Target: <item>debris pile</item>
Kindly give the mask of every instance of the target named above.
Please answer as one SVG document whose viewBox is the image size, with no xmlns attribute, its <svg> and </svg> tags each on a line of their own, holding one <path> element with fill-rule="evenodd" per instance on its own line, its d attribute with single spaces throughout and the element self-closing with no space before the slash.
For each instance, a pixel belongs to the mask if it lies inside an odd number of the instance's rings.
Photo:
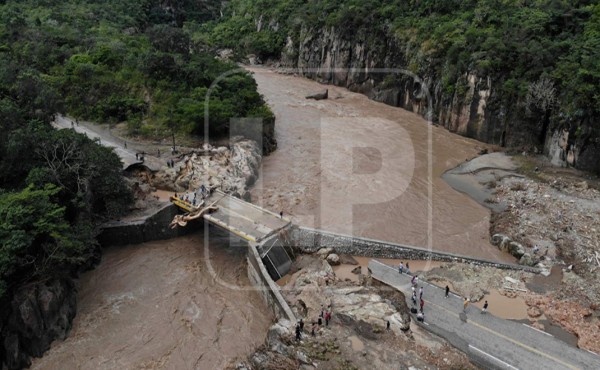
<svg viewBox="0 0 600 370">
<path fill-rule="evenodd" d="M 151 176 L 150 181 L 153 187 L 178 192 L 196 191 L 202 184 L 207 188 L 218 188 L 228 193 L 246 200 L 250 199 L 249 187 L 254 184 L 258 177 L 258 172 L 262 158 L 261 149 L 255 141 L 238 138 L 233 138 L 228 148 L 224 146 L 216 147 L 205 143 L 202 148 L 182 154 L 172 167 L 166 167 Z"/>
</svg>

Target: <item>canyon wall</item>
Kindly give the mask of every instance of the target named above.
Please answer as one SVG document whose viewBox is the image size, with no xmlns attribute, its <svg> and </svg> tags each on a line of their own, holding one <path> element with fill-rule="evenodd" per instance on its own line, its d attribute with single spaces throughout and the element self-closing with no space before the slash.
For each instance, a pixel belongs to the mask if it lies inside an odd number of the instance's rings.
<svg viewBox="0 0 600 370">
<path fill-rule="evenodd" d="M 456 88 L 447 89 L 441 77 L 425 64 L 417 69 L 433 71 L 416 76 L 410 70 L 418 70 L 408 62 L 415 59 L 416 48 L 405 45 L 392 34 L 365 28 L 357 29 L 355 33 L 343 32 L 333 27 L 314 29 L 303 27 L 299 33 L 289 35 L 280 57 L 267 62 L 323 83 L 346 87 L 352 91 L 363 93 L 372 99 L 415 112 L 455 133 L 489 143 L 509 148 L 548 155 L 556 165 L 571 166 L 590 171 L 600 172 L 600 163 L 596 160 L 600 155 L 600 139 L 594 134 L 590 120 L 566 120 L 560 114 L 526 105 L 523 101 L 500 95 L 498 87 L 504 83 L 502 76 L 479 76 L 473 71 L 467 71 L 450 84 Z M 279 29 L 278 22 L 257 22 L 262 28 L 266 25 L 274 30 Z M 427 113 L 431 106 L 431 115 Z"/>
</svg>

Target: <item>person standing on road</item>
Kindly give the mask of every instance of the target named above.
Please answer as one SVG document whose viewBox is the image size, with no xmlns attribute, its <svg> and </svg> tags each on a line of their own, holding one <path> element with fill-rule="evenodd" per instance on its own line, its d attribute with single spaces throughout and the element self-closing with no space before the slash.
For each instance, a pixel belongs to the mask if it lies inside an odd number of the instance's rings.
<svg viewBox="0 0 600 370">
<path fill-rule="evenodd" d="M 423 295 L 423 287 L 424 286 L 420 287 L 419 292 L 419 299 L 421 299 L 422 301 Z"/>
<path fill-rule="evenodd" d="M 450 289 L 448 285 L 446 285 L 445 290 L 445 298 L 448 298 Z"/>
<path fill-rule="evenodd" d="M 465 297 L 464 300 L 463 307 L 464 305 L 463 312 L 466 312 L 467 308 L 469 304 L 469 301 L 467 297 Z"/>
<path fill-rule="evenodd" d="M 401 274 L 403 273 L 403 269 L 404 267 L 402 262 L 400 262 L 399 267 L 399 273 Z"/>
<path fill-rule="evenodd" d="M 407 260 L 406 267 L 406 274 L 409 275 L 410 273 L 409 263 Z"/>
<path fill-rule="evenodd" d="M 421 297 L 420 302 L 420 311 L 423 312 L 424 302 L 424 301 Z"/>
<path fill-rule="evenodd" d="M 412 299 L 413 305 L 417 306 L 416 305 L 416 293 L 413 289 L 412 295 Z"/>
<path fill-rule="evenodd" d="M 488 301 L 486 300 L 483 306 L 483 308 L 481 312 L 483 314 L 487 313 L 488 305 Z"/>
</svg>

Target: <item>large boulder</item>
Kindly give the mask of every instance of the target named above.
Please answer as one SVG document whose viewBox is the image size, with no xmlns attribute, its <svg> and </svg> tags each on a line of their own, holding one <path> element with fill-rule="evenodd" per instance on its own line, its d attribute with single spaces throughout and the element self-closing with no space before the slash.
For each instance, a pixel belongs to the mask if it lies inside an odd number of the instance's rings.
<svg viewBox="0 0 600 370">
<path fill-rule="evenodd" d="M 525 253 L 525 248 L 521 244 L 514 241 L 512 241 L 508 243 L 508 251 L 509 253 L 517 258 L 521 258 Z"/>
<path fill-rule="evenodd" d="M 535 262 L 533 258 L 530 253 L 524 253 L 520 259 L 519 262 L 519 264 L 527 266 L 532 266 L 536 263 Z"/>
<path fill-rule="evenodd" d="M 499 247 L 502 242 L 509 237 L 503 234 L 495 234 L 491 237 L 490 242 L 491 244 L 495 246 Z"/>
<path fill-rule="evenodd" d="M 306 100 L 307 99 L 321 100 L 328 99 L 328 89 L 326 89 L 325 92 L 319 93 L 314 94 L 306 96 Z"/>
<path fill-rule="evenodd" d="M 340 259 L 338 255 L 334 253 L 332 253 L 327 256 L 327 262 L 332 266 L 339 265 L 340 263 Z"/>
<path fill-rule="evenodd" d="M 495 234 L 491 237 L 490 241 L 492 245 L 496 246 L 501 250 L 507 252 L 508 252 L 510 243 L 512 242 L 512 239 L 507 236 L 503 234 Z"/>
<path fill-rule="evenodd" d="M 323 259 L 326 259 L 329 254 L 333 252 L 333 248 L 329 247 L 324 247 L 326 248 L 321 248 L 315 253 Z"/>
</svg>

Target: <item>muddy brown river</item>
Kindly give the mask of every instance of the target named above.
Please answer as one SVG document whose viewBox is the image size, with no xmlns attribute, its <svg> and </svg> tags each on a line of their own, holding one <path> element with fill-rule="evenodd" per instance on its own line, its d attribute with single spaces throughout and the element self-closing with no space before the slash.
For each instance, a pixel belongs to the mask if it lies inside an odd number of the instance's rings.
<svg viewBox="0 0 600 370">
<path fill-rule="evenodd" d="M 225 367 L 232 359 L 245 357 L 264 341 L 272 319 L 268 308 L 256 292 L 232 290 L 217 283 L 206 267 L 205 252 L 201 233 L 165 241 L 150 242 L 132 246 L 107 249 L 98 268 L 83 275 L 78 296 L 78 310 L 71 333 L 64 342 L 55 341 L 51 349 L 40 359 L 34 359 L 33 369 L 219 369 Z M 229 284 L 248 286 L 244 248 L 228 248 L 216 241 L 210 248 L 210 261 L 218 276 Z"/>
<path fill-rule="evenodd" d="M 430 126 L 420 115 L 372 101 L 365 96 L 334 86 L 322 85 L 312 80 L 276 73 L 267 69 L 250 67 L 261 91 L 277 116 L 276 131 L 278 149 L 264 160 L 260 181 L 253 190 L 253 201 L 267 208 L 290 214 L 295 221 L 305 226 L 320 228 L 335 232 L 413 245 L 488 259 L 507 261 L 513 260 L 488 243 L 488 233 L 490 212 L 466 195 L 453 190 L 441 177 L 445 171 L 474 156 L 484 144 L 453 134 L 442 128 Z M 329 100 L 307 100 L 304 96 L 327 89 L 329 88 Z M 431 183 L 431 198 L 428 187 Z"/>
</svg>

